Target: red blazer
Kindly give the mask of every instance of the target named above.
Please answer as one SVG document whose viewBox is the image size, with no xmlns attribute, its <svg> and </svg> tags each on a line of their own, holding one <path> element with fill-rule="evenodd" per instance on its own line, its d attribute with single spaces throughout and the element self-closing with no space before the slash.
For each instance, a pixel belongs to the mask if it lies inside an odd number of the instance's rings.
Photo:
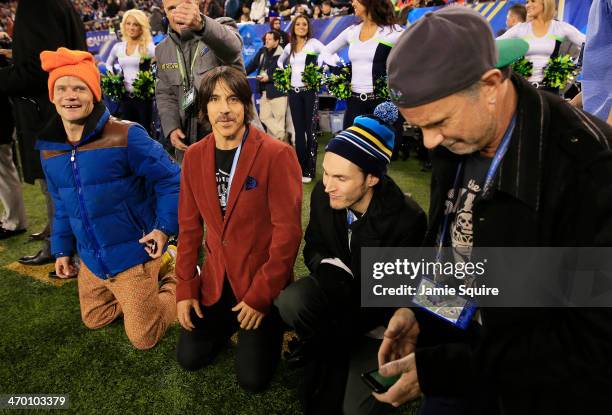
<svg viewBox="0 0 612 415">
<path fill-rule="evenodd" d="M 179 203 L 179 238 L 176 268 L 177 282 L 177 301 L 188 299 L 199 299 L 201 303 L 208 306 L 216 303 L 220 298 L 226 273 L 236 299 L 263 313 L 267 313 L 274 299 L 293 279 L 293 268 L 302 237 L 301 218 L 302 185 L 300 167 L 294 150 L 290 146 L 271 137 L 251 126 L 239 158 L 225 215 L 221 215 L 215 176 L 215 140 L 212 134 L 188 148 L 183 159 Z M 205 261 L 201 276 L 197 275 L 196 267 L 202 240 L 204 223 L 206 224 Z"/>
</svg>

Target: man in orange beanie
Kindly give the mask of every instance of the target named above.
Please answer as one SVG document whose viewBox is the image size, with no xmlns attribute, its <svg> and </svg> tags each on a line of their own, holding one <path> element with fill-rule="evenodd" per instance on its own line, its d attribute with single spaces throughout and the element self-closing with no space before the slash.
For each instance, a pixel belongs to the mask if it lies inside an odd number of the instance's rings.
<svg viewBox="0 0 612 415">
<path fill-rule="evenodd" d="M 56 257 L 55 270 L 60 278 L 74 277 L 78 272 L 70 260 L 76 249 L 82 261 L 77 275 L 82 318 L 88 328 L 102 328 L 123 314 L 127 336 L 137 349 L 147 349 L 153 347 L 176 317 L 175 292 L 176 282 L 173 274 L 160 275 L 161 257 L 169 235 L 177 233 L 177 219 L 179 184 L 179 168 L 140 125 L 113 119 L 101 101 L 100 76 L 92 55 L 86 52 L 60 48 L 55 52 L 45 51 L 40 54 L 43 69 L 49 73 L 49 96 L 58 114 L 41 133 L 36 146 L 41 152 L 42 165 L 56 209 L 51 236 L 51 253 Z"/>
</svg>

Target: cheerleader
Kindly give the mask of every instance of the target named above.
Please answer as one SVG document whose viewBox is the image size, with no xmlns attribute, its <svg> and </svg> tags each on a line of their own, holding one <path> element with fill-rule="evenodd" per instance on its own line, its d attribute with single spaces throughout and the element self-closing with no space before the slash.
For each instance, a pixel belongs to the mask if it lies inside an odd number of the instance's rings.
<svg viewBox="0 0 612 415">
<path fill-rule="evenodd" d="M 553 20 L 556 10 L 555 0 L 528 0 L 526 5 L 528 22 L 517 24 L 497 39 L 522 38 L 530 45 L 525 58 L 533 64 L 533 71 L 528 80 L 537 88 L 558 92 L 559 90 L 543 86 L 544 70 L 550 59 L 558 57 L 561 44 L 567 39 L 575 45 L 582 48 L 586 36 L 573 26 L 561 21 Z"/>
<path fill-rule="evenodd" d="M 289 105 L 295 131 L 295 148 L 302 171 L 302 181 L 309 184 L 315 176 L 316 168 L 317 143 L 313 133 L 313 124 L 317 103 L 317 91 L 308 91 L 302 80 L 302 74 L 306 66 L 312 63 L 320 65 L 320 55 L 324 47 L 322 43 L 316 39 L 312 38 L 312 31 L 310 21 L 305 15 L 299 15 L 292 23 L 290 31 L 290 43 L 286 45 L 278 61 L 278 66 L 282 68 L 288 63 L 291 67 L 291 88 L 289 94 Z"/>
<path fill-rule="evenodd" d="M 106 68 L 112 72 L 117 61 L 124 78 L 124 85 L 128 95 L 122 100 L 120 110 L 123 119 L 133 121 L 142 125 L 145 129 L 150 130 L 152 115 L 152 101 L 135 97 L 133 83 L 139 71 L 150 69 L 143 63 L 154 58 L 155 47 L 153 43 L 148 19 L 145 13 L 136 9 L 131 9 L 124 14 L 120 25 L 122 41 L 114 45 L 106 61 Z"/>
<path fill-rule="evenodd" d="M 361 19 L 361 23 L 352 26 L 346 29 L 325 47 L 323 56 L 325 63 L 334 66 L 338 65 L 340 59 L 335 53 L 348 45 L 348 55 L 351 65 L 351 89 L 352 95 L 348 100 L 343 124 L 345 130 L 352 125 L 355 117 L 359 115 L 373 113 L 376 106 L 384 101 L 376 87 L 377 79 L 380 87 L 385 83 L 386 69 L 386 61 L 391 49 L 398 39 L 402 32 L 402 28 L 397 25 L 392 3 L 388 0 L 353 0 L 352 4 L 355 11 L 355 15 Z"/>
</svg>

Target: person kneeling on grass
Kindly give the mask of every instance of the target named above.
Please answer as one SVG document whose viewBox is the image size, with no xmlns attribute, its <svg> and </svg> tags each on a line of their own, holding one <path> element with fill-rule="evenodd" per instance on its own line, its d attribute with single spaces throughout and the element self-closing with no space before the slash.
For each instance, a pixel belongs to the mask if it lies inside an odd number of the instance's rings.
<svg viewBox="0 0 612 415">
<path fill-rule="evenodd" d="M 295 152 L 290 146 L 273 138 L 249 124 L 252 117 L 251 92 L 245 73 L 223 65 L 210 70 L 201 81 L 199 96 L 201 115 L 209 120 L 213 133 L 187 148 L 183 162 L 179 208 L 180 229 L 176 271 L 178 319 L 182 327 L 177 348 L 177 360 L 186 370 L 197 370 L 208 364 L 228 342 L 233 333 L 238 330 L 238 341 L 235 364 L 238 382 L 247 391 L 259 392 L 268 386 L 280 358 L 283 325 L 272 302 L 292 280 L 294 264 L 301 240 L 301 208 L 302 194 L 301 173 Z M 201 275 L 197 271 L 198 252 L 202 246 L 203 224 L 206 223 L 205 262 Z"/>
<path fill-rule="evenodd" d="M 298 393 L 305 415 L 366 415 L 390 414 L 394 408 L 374 400 L 370 390 L 360 378 L 361 373 L 377 367 L 376 355 L 381 343 L 381 335 L 392 309 L 361 308 L 361 279 L 368 276 L 361 273 L 362 247 L 399 247 L 420 246 L 426 231 L 426 215 L 417 203 L 403 192 L 387 173 L 394 143 L 395 132 L 392 127 L 398 115 L 397 108 L 388 102 L 376 107 L 375 114 L 356 117 L 352 126 L 332 138 L 326 148 L 323 163 L 323 180 L 316 184 L 311 197 L 309 222 L 305 234 L 304 261 L 311 274 L 298 280 L 282 291 L 275 303 L 283 320 L 296 331 L 301 340 L 290 342 L 289 365 L 301 369 Z"/>
<path fill-rule="evenodd" d="M 163 262 L 172 256 L 167 253 L 161 258 L 169 235 L 176 234 L 180 169 L 165 152 L 160 144 L 152 140 L 141 125 L 119 121 L 111 116 L 101 100 L 100 75 L 92 55 L 86 52 L 60 48 L 56 51 L 45 51 L 40 54 L 43 69 L 49 73 L 49 96 L 59 113 L 40 134 L 36 147 L 41 153 L 42 165 L 56 209 L 52 228 L 51 243 L 52 254 L 56 257 L 55 271 L 60 278 L 76 277 L 77 270 L 70 260 L 76 248 L 81 259 L 81 265 L 78 271 L 78 287 L 82 319 L 86 326 L 93 329 L 103 327 L 123 315 L 126 333 L 131 343 L 138 349 L 149 349 L 156 344 L 176 317 L 175 293 L 176 279 L 172 273 L 159 272 Z"/>
</svg>

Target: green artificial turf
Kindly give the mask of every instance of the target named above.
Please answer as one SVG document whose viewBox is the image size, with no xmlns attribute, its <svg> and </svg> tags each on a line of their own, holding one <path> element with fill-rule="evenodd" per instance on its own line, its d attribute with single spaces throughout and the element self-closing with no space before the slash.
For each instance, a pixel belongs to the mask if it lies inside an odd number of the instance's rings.
<svg viewBox="0 0 612 415">
<path fill-rule="evenodd" d="M 59 288 L 4 268 L 22 255 L 35 253 L 38 248 L 37 243 L 26 244 L 26 234 L 0 242 L 0 301 L 2 317 L 0 321 L 0 394 L 69 394 L 71 413 L 94 414 L 101 413 L 170 414 L 301 414 L 296 395 L 297 375 L 286 368 L 282 361 L 270 388 L 262 394 L 254 395 L 242 391 L 236 382 L 233 367 L 233 348 L 223 352 L 211 366 L 194 373 L 182 370 L 175 360 L 175 350 L 179 329 L 177 324 L 171 327 L 159 344 L 150 351 L 138 351 L 131 346 L 125 334 L 121 320 L 99 330 L 88 330 L 81 322 L 76 282 L 72 281 Z M 429 201 L 429 173 L 420 172 L 420 163 L 412 159 L 394 162 L 390 169 L 390 174 L 404 191 L 410 193 L 426 211 Z M 44 200 L 37 186 L 23 185 L 29 223 L 28 231 L 38 231 L 46 224 Z M 308 218 L 310 195 L 315 182 L 305 185 L 302 220 L 305 229 Z M 295 266 L 296 276 L 304 276 L 307 272 L 300 254 Z M 400 413 L 413 414 L 416 404 L 403 406 Z M 318 161 L 320 179 L 322 155 L 320 151 Z M 319 148 L 323 148 L 326 140 L 321 140 Z"/>
</svg>

